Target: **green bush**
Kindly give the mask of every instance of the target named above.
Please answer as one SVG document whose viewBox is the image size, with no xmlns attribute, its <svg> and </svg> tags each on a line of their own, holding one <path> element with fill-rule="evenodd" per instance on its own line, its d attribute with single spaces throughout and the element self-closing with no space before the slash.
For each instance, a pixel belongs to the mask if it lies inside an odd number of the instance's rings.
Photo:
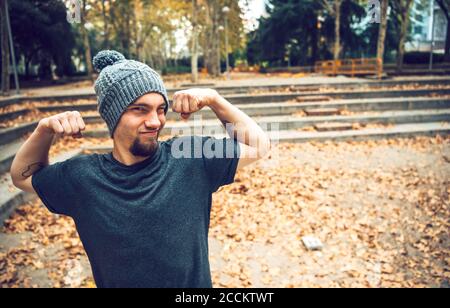
<svg viewBox="0 0 450 308">
<path fill-rule="evenodd" d="M 177 66 L 173 67 L 172 65 L 171 67 L 167 66 L 169 67 L 165 67 L 162 69 L 162 73 L 163 75 L 172 74 L 189 73 L 191 73 L 191 69 L 190 66 Z"/>
</svg>

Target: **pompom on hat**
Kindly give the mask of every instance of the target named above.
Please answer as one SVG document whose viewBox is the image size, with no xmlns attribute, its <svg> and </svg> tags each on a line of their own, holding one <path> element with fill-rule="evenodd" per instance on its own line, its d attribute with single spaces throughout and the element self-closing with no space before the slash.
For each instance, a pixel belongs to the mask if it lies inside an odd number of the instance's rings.
<svg viewBox="0 0 450 308">
<path fill-rule="evenodd" d="M 115 64 L 115 63 L 126 59 L 125 58 L 121 53 L 113 50 L 102 50 L 104 51 L 100 51 L 94 58 L 93 61 L 93 65 L 95 69 L 99 72 L 105 68 L 106 67 Z"/>
<path fill-rule="evenodd" d="M 93 66 L 100 73 L 94 86 L 98 101 L 98 109 L 102 118 L 107 124 L 111 137 L 113 137 L 114 131 L 124 111 L 138 98 L 148 93 L 158 93 L 162 95 L 166 103 L 165 112 L 167 114 L 169 107 L 169 101 L 166 89 L 160 75 L 146 64 L 132 60 L 128 60 L 119 52 L 112 50 L 102 50 L 93 59 Z"/>
</svg>

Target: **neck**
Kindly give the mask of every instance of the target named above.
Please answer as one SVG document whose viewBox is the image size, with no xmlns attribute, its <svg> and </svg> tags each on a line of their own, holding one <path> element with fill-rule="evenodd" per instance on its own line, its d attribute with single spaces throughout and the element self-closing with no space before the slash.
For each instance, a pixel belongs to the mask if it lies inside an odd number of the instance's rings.
<svg viewBox="0 0 450 308">
<path fill-rule="evenodd" d="M 130 166 L 143 161 L 150 157 L 148 156 L 146 157 L 136 156 L 131 153 L 127 150 L 122 148 L 118 145 L 114 143 L 112 154 L 115 159 L 121 163 L 127 166 Z"/>
</svg>

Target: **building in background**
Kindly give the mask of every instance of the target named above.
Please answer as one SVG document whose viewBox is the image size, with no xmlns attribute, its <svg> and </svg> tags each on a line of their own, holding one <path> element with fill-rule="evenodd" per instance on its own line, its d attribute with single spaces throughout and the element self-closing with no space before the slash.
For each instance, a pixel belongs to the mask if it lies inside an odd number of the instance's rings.
<svg viewBox="0 0 450 308">
<path fill-rule="evenodd" d="M 414 1 L 410 15 L 411 25 L 410 41 L 405 46 L 407 52 L 412 52 L 416 51 L 425 52 L 429 52 L 431 48 L 433 17 L 434 19 L 434 42 L 435 42 L 433 50 L 437 53 L 444 53 L 447 24 L 447 21 L 443 12 L 434 0 L 414 0 Z"/>
</svg>

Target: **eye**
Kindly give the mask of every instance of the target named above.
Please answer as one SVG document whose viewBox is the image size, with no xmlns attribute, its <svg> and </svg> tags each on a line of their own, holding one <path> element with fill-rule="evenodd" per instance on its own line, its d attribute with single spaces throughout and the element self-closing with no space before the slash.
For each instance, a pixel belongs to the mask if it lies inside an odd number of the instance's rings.
<svg viewBox="0 0 450 308">
<path fill-rule="evenodd" d="M 131 107 L 129 110 L 141 112 L 143 112 L 147 110 L 143 107 L 138 106 L 136 107 Z"/>
</svg>

